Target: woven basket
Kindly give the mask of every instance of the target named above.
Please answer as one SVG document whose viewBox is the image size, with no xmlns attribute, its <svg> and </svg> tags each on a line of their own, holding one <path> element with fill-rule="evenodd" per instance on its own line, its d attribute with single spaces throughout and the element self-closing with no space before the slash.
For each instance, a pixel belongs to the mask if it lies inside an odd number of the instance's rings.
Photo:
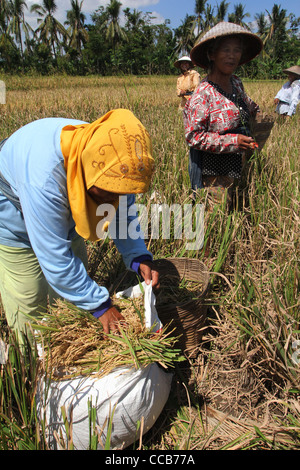
<svg viewBox="0 0 300 470">
<path fill-rule="evenodd" d="M 160 303 L 158 295 L 156 307 L 159 317 L 164 326 L 167 325 L 167 330 L 172 331 L 172 336 L 179 336 L 178 345 L 186 356 L 192 358 L 196 356 L 200 345 L 203 334 L 203 328 L 205 324 L 207 313 L 207 306 L 205 303 L 205 297 L 209 288 L 209 276 L 208 271 L 204 263 L 197 259 L 183 258 L 169 258 L 154 261 L 155 267 L 159 271 L 161 288 L 160 293 L 164 292 L 164 285 L 171 285 L 175 288 L 182 280 L 189 281 L 194 281 L 199 283 L 199 289 L 193 299 L 188 300 L 180 303 Z M 117 283 L 117 289 L 121 290 L 132 285 L 133 280 L 132 273 L 127 271 Z"/>
<path fill-rule="evenodd" d="M 263 114 L 259 113 L 256 118 L 252 120 L 250 124 L 251 128 L 251 134 L 257 143 L 259 147 L 259 151 L 261 151 L 270 135 L 272 129 L 275 121 L 275 115 L 271 114 Z"/>
<path fill-rule="evenodd" d="M 182 280 L 199 282 L 200 289 L 194 299 L 179 303 L 157 304 L 158 315 L 163 324 L 168 326 L 170 330 L 174 329 L 174 335 L 179 336 L 178 345 L 187 356 L 192 357 L 196 356 L 203 334 L 203 328 L 205 324 L 207 313 L 207 306 L 204 300 L 209 287 L 209 275 L 206 266 L 200 261 L 196 259 L 182 258 L 171 258 L 154 261 L 160 274 L 161 289 L 163 292 L 163 286 L 165 281 L 172 282 L 175 287 Z"/>
</svg>

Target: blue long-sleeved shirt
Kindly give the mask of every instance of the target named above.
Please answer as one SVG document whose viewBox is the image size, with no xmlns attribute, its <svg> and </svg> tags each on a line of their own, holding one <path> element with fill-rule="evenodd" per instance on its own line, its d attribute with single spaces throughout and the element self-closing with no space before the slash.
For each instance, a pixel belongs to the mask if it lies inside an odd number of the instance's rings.
<svg viewBox="0 0 300 470">
<path fill-rule="evenodd" d="M 102 304 L 107 305 L 109 294 L 105 287 L 100 286 L 89 277 L 82 262 L 71 251 L 71 241 L 75 234 L 75 225 L 71 212 L 67 192 L 66 172 L 64 166 L 64 159 L 60 145 L 60 136 L 63 126 L 81 124 L 82 121 L 60 118 L 46 118 L 29 123 L 12 134 L 4 144 L 0 153 L 0 171 L 20 200 L 22 213 L 0 192 L 0 244 L 17 247 L 29 247 L 34 250 L 46 279 L 51 286 L 59 295 L 81 308 L 87 310 L 99 309 Z M 152 256 L 147 250 L 142 236 L 134 240 L 129 237 L 122 239 L 118 238 L 118 225 L 126 216 L 124 209 L 116 211 L 116 237 L 114 241 L 123 258 L 126 267 L 130 268 L 133 261 L 142 255 Z M 134 195 L 127 195 L 127 212 L 135 201 Z M 127 226 L 136 219 L 136 214 L 127 216 Z"/>
</svg>

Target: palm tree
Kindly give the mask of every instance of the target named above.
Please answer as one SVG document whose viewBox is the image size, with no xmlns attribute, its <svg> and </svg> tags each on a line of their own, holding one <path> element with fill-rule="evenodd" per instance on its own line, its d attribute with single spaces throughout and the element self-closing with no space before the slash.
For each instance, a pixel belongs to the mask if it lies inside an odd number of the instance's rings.
<svg viewBox="0 0 300 470">
<path fill-rule="evenodd" d="M 122 27 L 119 24 L 119 20 L 120 10 L 122 3 L 117 0 L 110 0 L 109 4 L 106 8 L 106 12 L 108 16 L 106 38 L 111 42 L 114 52 L 117 42 L 121 40 L 127 40 L 126 34 Z"/>
<path fill-rule="evenodd" d="M 6 34 L 7 32 L 7 28 L 9 20 L 10 15 L 10 11 L 9 4 L 7 0 L 0 0 L 0 32 Z"/>
<path fill-rule="evenodd" d="M 213 16 L 214 9 L 215 8 L 210 5 L 207 5 L 205 11 L 203 23 L 203 33 L 207 32 L 207 31 L 217 23 L 216 19 L 217 18 Z"/>
<path fill-rule="evenodd" d="M 70 26 L 70 30 L 68 32 L 70 37 L 70 41 L 69 45 L 78 51 L 78 53 L 81 53 L 82 44 L 86 43 L 88 39 L 88 33 L 84 25 L 85 20 L 85 16 L 81 11 L 83 0 L 82 0 L 79 5 L 78 0 L 71 0 L 71 8 L 73 9 L 67 11 L 67 21 L 64 23 Z"/>
<path fill-rule="evenodd" d="M 287 22 L 289 18 L 286 14 L 286 10 L 285 9 L 281 9 L 281 5 L 274 4 L 271 13 L 267 10 L 268 17 L 270 24 L 268 33 L 268 37 L 271 39 L 279 33 L 280 33 L 285 30 Z"/>
<path fill-rule="evenodd" d="M 249 25 L 243 21 L 245 17 L 250 17 L 250 14 L 244 12 L 245 6 L 240 3 L 235 5 L 234 6 L 234 11 L 233 13 L 228 15 L 228 21 L 234 23 L 238 24 L 246 28 L 246 29 L 250 29 Z"/>
<path fill-rule="evenodd" d="M 4 59 L 4 63 L 10 68 L 12 66 L 14 59 L 14 53 L 17 49 L 16 45 L 8 31 L 8 26 L 10 22 L 11 16 L 11 3 L 7 0 L 1 0 L 0 3 L 0 58 Z"/>
<path fill-rule="evenodd" d="M 267 28 L 268 24 L 267 22 L 266 15 L 263 13 L 258 13 L 260 14 L 256 14 L 255 17 L 256 22 L 258 31 L 257 32 L 259 36 L 263 39 L 267 33 Z"/>
<path fill-rule="evenodd" d="M 135 31 L 139 29 L 139 27 L 143 26 L 145 23 L 144 17 L 141 15 L 143 15 L 141 11 L 135 9 L 131 12 L 129 8 L 125 8 L 124 11 L 126 19 L 127 19 L 125 27 L 128 29 L 126 30 L 131 30 Z"/>
<path fill-rule="evenodd" d="M 203 16 L 205 12 L 205 5 L 207 0 L 196 0 L 195 7 L 195 9 L 196 17 L 193 25 L 193 29 L 196 29 L 197 27 L 197 31 L 196 36 L 199 37 L 201 32 L 203 29 L 203 22 L 204 24 Z"/>
<path fill-rule="evenodd" d="M 227 1 L 223 0 L 221 2 L 217 7 L 216 23 L 223 21 L 225 21 L 225 17 L 229 6 L 229 5 L 230 4 L 225 2 Z"/>
<path fill-rule="evenodd" d="M 273 54 L 274 57 L 279 58 L 282 56 L 282 44 L 288 37 L 286 28 L 289 18 L 286 14 L 286 9 L 281 9 L 281 5 L 274 4 L 271 13 L 266 10 L 268 15 L 269 25 L 268 31 L 266 37 L 266 43 L 269 49 Z"/>
<path fill-rule="evenodd" d="M 268 22 L 265 13 L 258 13 L 260 14 L 255 14 L 255 19 L 258 37 L 259 36 L 263 42 L 264 46 L 261 55 L 264 59 L 269 57 L 266 51 L 265 45 L 267 37 L 268 31 Z"/>
<path fill-rule="evenodd" d="M 177 54 L 181 53 L 183 55 L 188 55 L 193 46 L 195 42 L 194 27 L 195 17 L 187 14 L 182 23 L 179 27 L 175 29 L 175 36 L 177 44 L 176 49 Z"/>
<path fill-rule="evenodd" d="M 41 17 L 37 20 L 40 24 L 35 32 L 39 34 L 41 41 L 46 43 L 52 48 L 55 59 L 56 57 L 56 51 L 55 44 L 60 45 L 59 36 L 62 36 L 65 40 L 68 36 L 68 33 L 62 24 L 53 16 L 57 8 L 57 6 L 54 0 L 43 0 L 42 5 L 36 4 L 32 4 L 30 11 L 35 12 Z"/>
<path fill-rule="evenodd" d="M 20 48 L 21 56 L 23 56 L 22 27 L 25 34 L 26 39 L 29 39 L 29 35 L 32 29 L 28 23 L 26 23 L 24 15 L 24 8 L 27 8 L 27 3 L 23 0 L 11 0 L 6 7 L 7 11 L 10 16 L 10 20 L 7 26 L 7 32 L 11 33 L 15 36 L 17 45 L 18 43 Z"/>
<path fill-rule="evenodd" d="M 291 13 L 289 16 L 289 20 L 290 24 L 289 33 L 290 36 L 296 36 L 298 32 L 300 25 L 300 17 L 297 18 L 294 13 Z"/>
</svg>

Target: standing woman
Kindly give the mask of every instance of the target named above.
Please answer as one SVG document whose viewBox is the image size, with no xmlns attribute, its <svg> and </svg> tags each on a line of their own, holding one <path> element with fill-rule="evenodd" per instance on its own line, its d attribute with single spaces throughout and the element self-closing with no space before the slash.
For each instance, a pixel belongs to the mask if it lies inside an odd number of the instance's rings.
<svg viewBox="0 0 300 470">
<path fill-rule="evenodd" d="M 194 65 L 191 59 L 187 56 L 183 56 L 177 60 L 174 64 L 174 66 L 181 70 L 181 74 L 177 80 L 177 96 L 181 98 L 179 109 L 183 110 L 187 100 L 199 84 L 200 80 L 200 76 L 198 72 L 194 69 Z"/>
<path fill-rule="evenodd" d="M 208 188 L 208 192 L 214 202 L 222 200 L 227 192 L 227 206 L 231 205 L 233 182 L 241 176 L 243 151 L 252 150 L 255 145 L 254 139 L 250 136 L 249 125 L 249 118 L 259 112 L 259 107 L 246 95 L 242 82 L 234 73 L 239 65 L 249 62 L 261 52 L 263 45 L 259 37 L 240 26 L 233 23 L 221 22 L 207 32 L 191 51 L 192 62 L 207 70 L 207 75 L 202 81 L 185 107 L 184 114 L 185 135 L 188 145 L 196 150 L 192 155 L 193 159 L 190 163 L 190 175 L 192 188 L 203 187 Z M 197 175 L 202 174 L 202 181 L 197 181 Z"/>
<path fill-rule="evenodd" d="M 199 73 L 193 69 L 194 65 L 191 59 L 187 56 L 183 56 L 174 63 L 174 66 L 180 69 L 181 73 L 177 80 L 177 95 L 181 100 L 179 106 L 179 112 L 183 111 L 187 102 L 191 97 L 194 91 L 198 87 L 201 78 Z M 190 173 L 190 163 L 193 159 L 193 154 L 195 151 L 193 147 L 189 147 L 189 175 Z M 196 177 L 196 182 L 202 181 L 201 174 L 201 170 L 199 167 Z M 192 200 L 195 196 L 194 193 L 196 189 L 201 189 L 202 185 L 195 185 L 197 186 L 192 188 Z"/>
<path fill-rule="evenodd" d="M 276 106 L 276 112 L 281 115 L 292 117 L 296 113 L 296 109 L 298 104 L 300 100 L 300 66 L 293 66 L 289 68 L 282 71 L 288 75 L 288 81 L 284 84 L 275 97 L 274 102 Z"/>
</svg>

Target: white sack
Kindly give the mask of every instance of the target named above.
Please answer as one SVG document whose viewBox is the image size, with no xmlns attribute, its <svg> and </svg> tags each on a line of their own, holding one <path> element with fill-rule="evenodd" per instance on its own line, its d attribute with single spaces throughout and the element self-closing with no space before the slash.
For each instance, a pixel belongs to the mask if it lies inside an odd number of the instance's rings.
<svg viewBox="0 0 300 470">
<path fill-rule="evenodd" d="M 88 400 L 97 409 L 97 422 L 103 443 L 105 444 L 107 431 L 108 420 L 114 409 L 112 432 L 110 442 L 110 449 L 124 448 L 140 437 L 137 428 L 138 421 L 144 420 L 144 434 L 151 428 L 160 414 L 168 398 L 171 386 L 172 374 L 165 372 L 155 363 L 149 365 L 145 368 L 137 370 L 119 369 L 99 379 L 91 376 L 62 381 L 52 381 L 47 392 L 48 398 L 44 407 L 43 390 L 39 391 L 37 398 L 40 420 L 45 416 L 50 449 L 58 448 L 53 432 L 62 432 L 65 440 L 65 429 L 60 407 L 65 406 L 69 420 L 72 412 L 73 434 L 73 442 L 76 450 L 87 450 L 89 446 L 89 434 L 90 430 L 88 412 Z M 103 448 L 100 444 L 97 449 L 102 450 Z"/>
</svg>

